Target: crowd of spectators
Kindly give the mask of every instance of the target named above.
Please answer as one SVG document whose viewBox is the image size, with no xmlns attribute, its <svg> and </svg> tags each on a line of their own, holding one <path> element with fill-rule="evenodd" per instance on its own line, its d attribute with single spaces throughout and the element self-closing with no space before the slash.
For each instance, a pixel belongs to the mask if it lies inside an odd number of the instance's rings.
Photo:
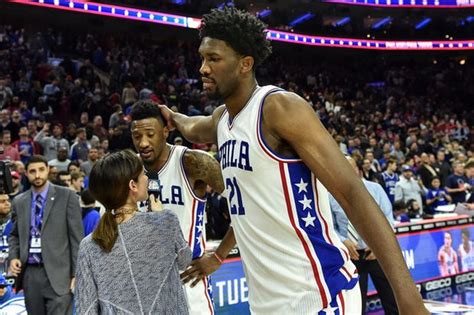
<svg viewBox="0 0 474 315">
<path fill-rule="evenodd" d="M 195 42 L 156 42 L 83 33 L 72 34 L 50 29 L 42 32 L 32 32 L 7 25 L 0 25 L 0 128 L 2 141 L 0 159 L 12 161 L 15 195 L 27 188 L 23 166 L 33 154 L 44 154 L 52 166 L 51 179 L 61 183 L 60 178 L 72 174 L 79 193 L 78 178 L 87 186 L 87 177 L 95 161 L 110 152 L 132 147 L 128 114 L 133 103 L 140 99 L 151 99 L 188 115 L 210 115 L 218 104 L 202 94 L 199 71 L 200 61 Z M 469 62 L 463 64 L 447 58 L 422 62 L 403 61 L 393 62 L 381 58 L 353 63 L 342 60 L 338 62 L 315 62 L 309 54 L 292 58 L 288 53 L 274 55 L 256 71 L 260 85 L 271 83 L 298 94 L 307 100 L 345 154 L 352 155 L 364 171 L 364 177 L 380 183 L 385 187 L 397 211 L 401 208 L 419 209 L 418 213 L 434 214 L 436 191 L 446 189 L 446 202 L 462 202 L 458 182 L 466 183 L 464 197 L 469 196 L 473 178 L 460 167 L 473 158 L 474 114 L 471 103 L 474 96 L 474 69 Z M 192 147 L 205 150 L 217 157 L 217 144 L 196 144 Z M 192 146 L 176 132 L 171 132 L 169 142 Z M 420 194 L 403 195 L 409 185 L 415 185 Z M 397 173 L 396 182 L 390 179 Z M 439 185 L 432 181 L 439 177 Z"/>
</svg>

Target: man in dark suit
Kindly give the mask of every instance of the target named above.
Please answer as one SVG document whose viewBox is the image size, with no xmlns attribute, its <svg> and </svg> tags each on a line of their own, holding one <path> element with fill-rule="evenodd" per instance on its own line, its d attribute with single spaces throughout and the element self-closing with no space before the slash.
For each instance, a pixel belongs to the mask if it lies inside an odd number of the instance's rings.
<svg viewBox="0 0 474 315">
<path fill-rule="evenodd" d="M 15 198 L 12 205 L 12 219 L 13 225 L 9 240 L 9 256 L 10 272 L 17 277 L 17 290 L 24 289 L 26 306 L 28 313 L 33 315 L 54 314 L 72 314 L 72 299 L 71 290 L 74 286 L 74 279 L 78 249 L 83 236 L 83 230 L 79 200 L 72 190 L 51 184 L 48 180 L 49 169 L 46 159 L 42 156 L 32 156 L 26 167 L 26 174 L 31 185 L 30 189 Z"/>
</svg>

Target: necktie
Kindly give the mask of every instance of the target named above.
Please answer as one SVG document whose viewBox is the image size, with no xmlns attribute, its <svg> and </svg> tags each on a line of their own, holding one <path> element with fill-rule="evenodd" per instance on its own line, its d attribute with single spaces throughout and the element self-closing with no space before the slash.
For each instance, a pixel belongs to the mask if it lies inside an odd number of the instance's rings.
<svg viewBox="0 0 474 315">
<path fill-rule="evenodd" d="M 359 241 L 360 237 L 358 233 L 355 228 L 350 221 L 348 221 L 347 232 L 348 239 L 352 242 L 357 245 Z"/>
<path fill-rule="evenodd" d="M 35 205 L 35 218 L 36 226 L 38 230 L 38 232 L 41 231 L 42 221 L 42 216 L 41 214 L 43 203 L 42 197 L 39 193 L 36 198 Z"/>
</svg>

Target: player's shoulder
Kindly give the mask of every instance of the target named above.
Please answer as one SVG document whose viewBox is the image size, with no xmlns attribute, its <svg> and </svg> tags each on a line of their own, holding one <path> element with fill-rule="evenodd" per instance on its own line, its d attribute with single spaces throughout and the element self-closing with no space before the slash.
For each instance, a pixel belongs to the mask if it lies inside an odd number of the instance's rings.
<svg viewBox="0 0 474 315">
<path fill-rule="evenodd" d="M 212 155 L 209 153 L 205 151 L 193 149 L 186 149 L 186 150 L 183 155 L 183 163 L 185 167 L 200 167 L 200 163 L 204 161 L 206 161 L 214 159 Z"/>
<path fill-rule="evenodd" d="M 287 115 L 288 112 L 297 112 L 302 110 L 306 110 L 310 109 L 310 105 L 307 100 L 295 93 L 280 89 L 275 89 L 270 91 L 265 97 L 263 105 L 264 116 L 281 114 L 279 115 Z"/>
</svg>

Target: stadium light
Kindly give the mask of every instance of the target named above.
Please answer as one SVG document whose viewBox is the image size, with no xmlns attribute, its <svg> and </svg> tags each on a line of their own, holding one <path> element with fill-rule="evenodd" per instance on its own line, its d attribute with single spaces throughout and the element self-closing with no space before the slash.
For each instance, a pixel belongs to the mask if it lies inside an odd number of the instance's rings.
<svg viewBox="0 0 474 315">
<path fill-rule="evenodd" d="M 425 18 L 425 19 L 418 23 L 415 27 L 416 30 L 421 29 L 423 28 L 433 20 L 430 18 Z"/>
<path fill-rule="evenodd" d="M 300 16 L 289 23 L 289 25 L 293 27 L 308 20 L 312 19 L 315 15 L 312 13 L 307 13 Z"/>
</svg>

